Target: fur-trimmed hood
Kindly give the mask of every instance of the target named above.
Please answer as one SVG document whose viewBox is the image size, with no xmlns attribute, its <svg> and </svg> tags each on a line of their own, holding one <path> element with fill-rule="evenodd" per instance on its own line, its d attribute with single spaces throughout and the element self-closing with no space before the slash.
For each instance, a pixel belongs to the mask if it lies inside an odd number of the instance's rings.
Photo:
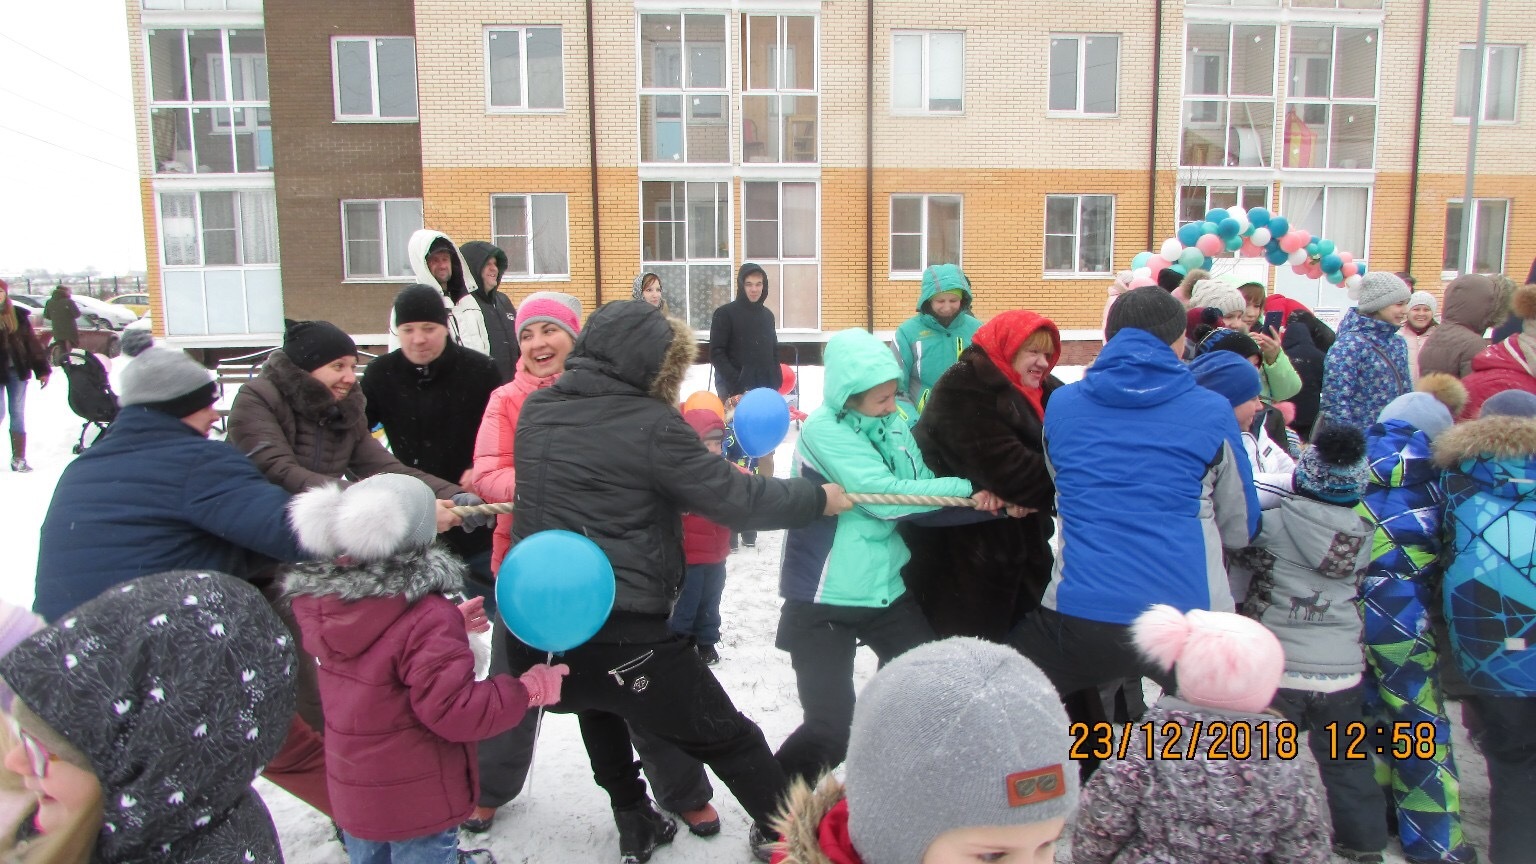
<svg viewBox="0 0 1536 864">
<path fill-rule="evenodd" d="M 785 806 L 773 825 L 783 838 L 781 864 L 857 864 L 861 861 L 849 840 L 846 847 L 827 849 L 822 845 L 822 824 L 825 818 L 845 800 L 845 788 L 835 777 L 827 776 L 814 790 L 802 778 L 794 781 L 787 794 Z M 846 841 L 847 836 L 845 819 L 840 836 Z"/>
<path fill-rule="evenodd" d="M 285 594 L 293 601 L 304 631 L 304 647 L 323 662 L 356 658 L 370 650 L 418 601 L 429 594 L 455 592 L 462 588 L 465 565 L 450 550 L 434 545 L 378 561 L 360 564 L 311 562 L 294 566 L 284 581 Z"/>
<path fill-rule="evenodd" d="M 1459 424 L 1439 437 L 1434 445 L 1435 463 L 1443 468 L 1453 468 L 1466 460 L 1484 457 L 1502 461 L 1536 461 L 1536 420 L 1505 416 L 1493 416 Z"/>
<path fill-rule="evenodd" d="M 324 426 L 350 426 L 363 416 L 366 402 L 360 387 L 356 386 L 340 401 L 336 400 L 331 391 L 312 375 L 298 366 L 280 348 L 271 352 L 260 373 L 260 378 L 270 382 L 295 415 L 307 418 Z"/>
<path fill-rule="evenodd" d="M 581 386 L 588 372 L 623 383 L 673 407 L 679 404 L 683 378 L 697 357 L 697 345 L 694 335 L 685 322 L 668 316 L 643 301 L 627 300 L 607 304 L 593 313 L 584 326 L 567 363 L 567 370 L 578 374 L 565 376 L 555 386 Z"/>
</svg>

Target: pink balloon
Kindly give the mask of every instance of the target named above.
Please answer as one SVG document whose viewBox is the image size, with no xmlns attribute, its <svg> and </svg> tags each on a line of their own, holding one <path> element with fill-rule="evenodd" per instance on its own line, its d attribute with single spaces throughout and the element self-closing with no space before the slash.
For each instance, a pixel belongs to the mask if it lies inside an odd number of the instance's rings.
<svg viewBox="0 0 1536 864">
<path fill-rule="evenodd" d="M 1150 270 L 1154 279 L 1163 270 L 1170 266 L 1170 262 L 1161 255 L 1154 255 L 1147 261 L 1145 266 Z"/>
<path fill-rule="evenodd" d="M 1287 253 L 1291 253 L 1300 249 L 1305 245 L 1294 231 L 1282 236 L 1278 242 L 1280 248 Z"/>
<path fill-rule="evenodd" d="M 1313 238 L 1308 231 L 1294 227 L 1293 226 L 1285 236 L 1288 238 L 1298 238 L 1298 244 L 1296 248 L 1304 248 Z"/>
<path fill-rule="evenodd" d="M 1238 253 L 1240 257 L 1261 257 L 1264 253 L 1263 247 L 1257 246 L 1249 239 L 1245 238 L 1243 244 Z"/>
<path fill-rule="evenodd" d="M 1352 254 L 1348 252 L 1338 252 L 1339 256 L 1344 264 L 1348 264 L 1353 262 L 1354 258 Z"/>
<path fill-rule="evenodd" d="M 1315 279 L 1322 278 L 1323 272 L 1319 263 L 1315 262 L 1310 262 L 1308 265 L 1308 276 Z"/>
<path fill-rule="evenodd" d="M 1298 264 L 1292 266 L 1293 273 L 1297 275 L 1303 276 L 1307 275 L 1308 265 L 1304 264 Z"/>
<path fill-rule="evenodd" d="M 1358 274 L 1358 265 L 1354 262 L 1351 261 L 1344 264 L 1342 268 L 1342 272 L 1346 278 Z"/>
<path fill-rule="evenodd" d="M 1225 242 L 1217 235 L 1207 234 L 1200 237 L 1196 244 L 1196 248 L 1208 256 L 1216 256 L 1222 254 L 1225 250 Z"/>
</svg>

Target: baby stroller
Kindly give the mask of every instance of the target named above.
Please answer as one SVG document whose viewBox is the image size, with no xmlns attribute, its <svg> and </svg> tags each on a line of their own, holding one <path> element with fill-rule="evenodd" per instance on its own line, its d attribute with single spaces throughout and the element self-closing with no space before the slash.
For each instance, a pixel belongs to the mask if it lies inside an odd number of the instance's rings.
<svg viewBox="0 0 1536 864">
<path fill-rule="evenodd" d="M 106 368 L 97 355 L 76 347 L 65 356 L 62 368 L 68 380 L 67 398 L 70 409 L 84 421 L 78 442 L 71 450 L 77 455 L 87 448 L 86 437 L 93 426 L 97 431 L 92 443 L 105 433 L 119 412 L 117 397 L 110 384 Z"/>
</svg>

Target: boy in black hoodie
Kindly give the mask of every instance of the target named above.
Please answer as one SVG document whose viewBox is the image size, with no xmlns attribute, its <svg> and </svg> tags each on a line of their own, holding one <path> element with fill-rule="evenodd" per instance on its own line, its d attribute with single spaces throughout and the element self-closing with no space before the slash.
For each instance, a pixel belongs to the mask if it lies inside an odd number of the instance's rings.
<svg viewBox="0 0 1536 864">
<path fill-rule="evenodd" d="M 778 390 L 782 383 L 782 374 L 778 358 L 775 315 L 766 305 L 769 289 L 767 274 L 761 266 L 749 261 L 740 266 L 737 276 L 737 296 L 714 310 L 709 338 L 711 363 L 715 373 L 717 394 L 730 405 L 747 391 L 762 387 Z M 774 474 L 773 453 L 758 458 L 757 474 L 770 477 Z M 755 545 L 755 532 L 748 532 L 747 545 Z"/>
</svg>

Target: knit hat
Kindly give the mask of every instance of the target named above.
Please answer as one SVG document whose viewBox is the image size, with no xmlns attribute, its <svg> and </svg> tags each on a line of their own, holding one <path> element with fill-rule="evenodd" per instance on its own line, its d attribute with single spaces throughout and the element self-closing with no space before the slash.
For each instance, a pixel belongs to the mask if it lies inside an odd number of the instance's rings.
<svg viewBox="0 0 1536 864">
<path fill-rule="evenodd" d="M 1522 390 L 1504 390 L 1487 399 L 1482 406 L 1478 417 L 1505 416 L 1526 419 L 1536 418 L 1536 396 Z"/>
<path fill-rule="evenodd" d="M 1396 398 L 1381 410 L 1377 422 L 1401 421 L 1410 425 L 1433 441 L 1442 433 L 1451 428 L 1454 422 L 1451 412 L 1440 400 L 1426 392 L 1410 392 Z"/>
<path fill-rule="evenodd" d="M 1329 425 L 1320 433 L 1298 461 L 1293 476 L 1293 485 L 1297 493 L 1323 502 L 1337 504 L 1352 504 L 1361 498 L 1368 479 L 1365 437 L 1359 428 L 1347 425 Z"/>
<path fill-rule="evenodd" d="M 1167 292 L 1171 293 L 1178 289 L 1185 274 L 1171 267 L 1166 267 L 1157 274 L 1156 279 L 1158 286 Z"/>
<path fill-rule="evenodd" d="M 1067 758 L 1066 717 L 1056 690 L 1040 670 L 1012 648 L 972 638 L 951 638 L 912 649 L 880 670 L 859 696 L 854 713 L 845 770 L 850 837 L 865 864 L 908 864 L 919 861 L 937 836 L 956 828 L 1029 824 L 1071 816 L 1078 798 L 1078 771 Z"/>
<path fill-rule="evenodd" d="M 433 323 L 447 327 L 449 311 L 444 302 L 444 296 L 439 288 L 418 283 L 408 286 L 400 291 L 393 304 L 394 322 L 397 327 L 409 323 Z"/>
<path fill-rule="evenodd" d="M 1432 315 L 1438 315 L 1438 310 L 1437 303 L 1433 295 L 1425 291 L 1415 291 L 1410 296 L 1408 302 L 1409 309 L 1421 306 L 1427 306 L 1431 311 Z"/>
<path fill-rule="evenodd" d="M 436 538 L 436 501 L 434 493 L 423 481 L 410 475 L 381 473 L 369 477 L 344 489 L 337 484 L 327 484 L 295 496 L 289 504 L 289 521 L 301 546 L 312 554 L 329 558 L 345 557 L 356 563 L 384 560 L 402 552 L 426 547 Z"/>
<path fill-rule="evenodd" d="M 1197 348 L 1197 354 L 1203 354 L 1215 351 L 1223 351 L 1235 353 L 1245 358 L 1259 357 L 1262 353 L 1258 345 L 1250 335 L 1223 327 L 1218 327 L 1205 336 Z"/>
<path fill-rule="evenodd" d="M 4 656 L 19 644 L 48 625 L 43 619 L 25 608 L 0 601 L 0 656 Z M 13 691 L 0 678 L 0 710 L 8 715 L 12 713 Z"/>
<path fill-rule="evenodd" d="M 1112 305 L 1106 318 L 1105 333 L 1106 339 L 1112 339 L 1120 330 L 1128 328 L 1145 330 L 1169 345 L 1174 344 L 1185 331 L 1185 311 L 1182 303 L 1160 288 L 1144 287 L 1129 291 L 1119 296 Z"/>
<path fill-rule="evenodd" d="M 350 336 L 335 325 L 325 321 L 299 321 L 289 323 L 284 335 L 282 351 L 295 365 L 307 372 L 311 372 L 344 356 L 358 354 L 357 346 Z"/>
<path fill-rule="evenodd" d="M 685 410 L 683 416 L 684 420 L 699 436 L 701 440 L 723 439 L 725 431 L 725 424 L 723 419 L 712 410 L 700 408 Z"/>
<path fill-rule="evenodd" d="M 1163 669 L 1175 672 L 1179 697 L 1193 704 L 1210 708 L 1261 713 L 1271 704 L 1284 672 L 1285 659 L 1281 644 L 1274 634 L 1259 622 L 1233 613 L 1193 610 L 1183 614 L 1170 605 L 1156 604 L 1140 615 L 1132 625 L 1133 640 L 1140 653 Z"/>
<path fill-rule="evenodd" d="M 1188 366 L 1200 386 L 1217 393 L 1227 399 L 1234 408 L 1259 396 L 1262 388 L 1257 369 L 1247 359 L 1232 351 L 1214 351 L 1196 357 Z"/>
<path fill-rule="evenodd" d="M 530 323 L 545 322 L 561 327 L 575 340 L 580 332 L 582 311 L 580 299 L 568 294 L 549 291 L 541 291 L 530 294 L 519 307 L 515 319 L 515 332 L 519 333 Z"/>
<path fill-rule="evenodd" d="M 1388 306 L 1409 300 L 1413 293 L 1404 281 L 1394 274 L 1382 271 L 1370 271 L 1362 279 L 1358 294 L 1358 311 L 1363 314 L 1375 313 Z"/>
<path fill-rule="evenodd" d="M 143 330 L 126 330 L 121 340 L 121 349 L 133 359 L 122 371 L 118 399 L 120 406 L 141 405 L 177 418 L 187 417 L 217 402 L 218 388 L 212 373 L 180 349 L 154 345 L 152 336 Z"/>
<path fill-rule="evenodd" d="M 1214 279 L 1203 279 L 1196 283 L 1191 296 L 1191 307 L 1196 308 L 1219 308 L 1224 316 L 1242 312 L 1246 309 L 1246 300 L 1238 289 L 1225 281 Z"/>
</svg>

